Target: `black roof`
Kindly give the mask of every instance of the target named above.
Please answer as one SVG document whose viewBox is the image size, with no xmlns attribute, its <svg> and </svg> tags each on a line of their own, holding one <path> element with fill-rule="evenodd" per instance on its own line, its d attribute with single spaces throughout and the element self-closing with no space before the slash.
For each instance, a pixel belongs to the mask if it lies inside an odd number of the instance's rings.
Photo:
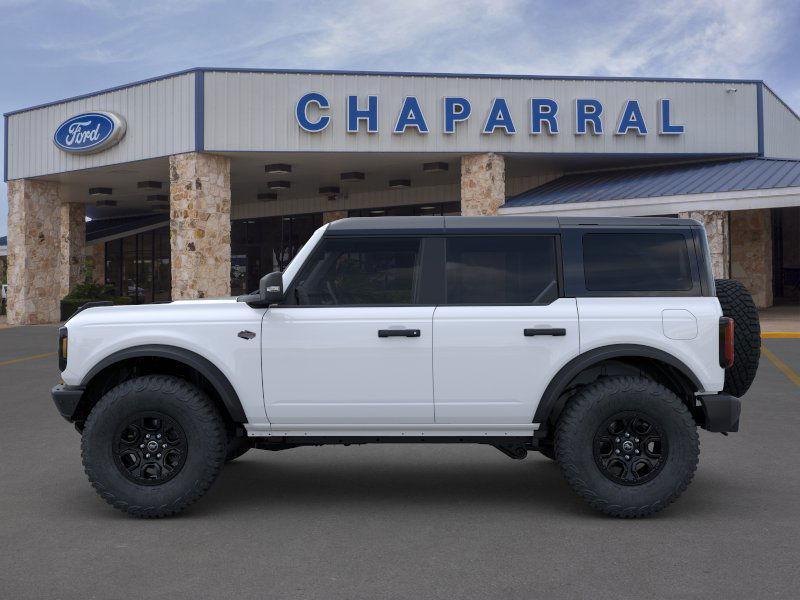
<svg viewBox="0 0 800 600">
<path fill-rule="evenodd" d="M 449 233 L 495 233 L 536 231 L 541 232 L 553 232 L 566 227 L 687 227 L 699 226 L 699 222 L 689 219 L 682 219 L 663 217 L 564 217 L 542 216 L 424 216 L 404 217 L 400 215 L 387 217 L 359 217 L 342 219 L 331 223 L 325 234 L 331 236 L 411 234 L 426 235 Z"/>
</svg>

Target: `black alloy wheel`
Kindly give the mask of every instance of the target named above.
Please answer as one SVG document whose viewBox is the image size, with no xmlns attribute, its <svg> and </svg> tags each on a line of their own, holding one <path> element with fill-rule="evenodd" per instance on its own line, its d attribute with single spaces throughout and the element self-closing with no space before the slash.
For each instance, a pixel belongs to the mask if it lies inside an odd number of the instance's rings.
<svg viewBox="0 0 800 600">
<path fill-rule="evenodd" d="M 179 473 L 185 462 L 188 450 L 186 437 L 178 422 L 162 412 L 146 412 L 133 415 L 120 428 L 114 444 L 114 453 L 115 463 L 125 477 L 135 483 L 145 485 L 158 485 L 167 482 Z"/>
<path fill-rule="evenodd" d="M 594 436 L 594 457 L 599 470 L 610 480 L 623 485 L 641 485 L 651 480 L 659 473 L 667 458 L 667 439 L 658 425 L 651 417 L 636 411 L 628 411 L 618 413 L 605 421 Z"/>
</svg>

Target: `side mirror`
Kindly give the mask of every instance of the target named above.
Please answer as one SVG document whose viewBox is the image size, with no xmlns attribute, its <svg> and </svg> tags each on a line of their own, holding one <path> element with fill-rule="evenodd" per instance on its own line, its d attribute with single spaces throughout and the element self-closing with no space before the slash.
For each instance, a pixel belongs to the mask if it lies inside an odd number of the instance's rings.
<svg viewBox="0 0 800 600">
<path fill-rule="evenodd" d="M 281 301 L 284 294 L 283 289 L 282 272 L 276 271 L 261 278 L 259 284 L 259 289 L 258 293 L 239 296 L 237 301 L 246 303 L 257 306 L 265 307 Z"/>
</svg>

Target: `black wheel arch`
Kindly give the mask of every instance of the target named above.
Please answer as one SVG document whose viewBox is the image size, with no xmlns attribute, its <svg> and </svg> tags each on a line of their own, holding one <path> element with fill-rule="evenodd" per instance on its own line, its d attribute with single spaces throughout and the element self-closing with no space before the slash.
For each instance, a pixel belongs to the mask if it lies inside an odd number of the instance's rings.
<svg viewBox="0 0 800 600">
<path fill-rule="evenodd" d="M 210 388 L 232 423 L 246 423 L 247 419 L 239 397 L 229 380 L 216 365 L 204 357 L 190 350 L 175 346 L 156 344 L 149 344 L 126 348 L 113 353 L 101 360 L 84 376 L 80 386 L 87 390 L 82 401 L 90 404 L 94 403 L 107 375 L 118 371 L 125 366 L 149 359 L 180 365 L 185 369 L 198 375 Z"/>
<path fill-rule="evenodd" d="M 537 437 L 549 434 L 566 401 L 565 394 L 571 383 L 584 373 L 596 367 L 608 364 L 617 363 L 646 372 L 656 372 L 659 376 L 668 380 L 669 387 L 687 400 L 703 387 L 699 379 L 688 366 L 679 359 L 665 351 L 647 346 L 631 344 L 619 344 L 600 347 L 582 353 L 563 366 L 551 380 L 544 392 L 535 413 L 533 421 L 541 426 Z"/>
</svg>

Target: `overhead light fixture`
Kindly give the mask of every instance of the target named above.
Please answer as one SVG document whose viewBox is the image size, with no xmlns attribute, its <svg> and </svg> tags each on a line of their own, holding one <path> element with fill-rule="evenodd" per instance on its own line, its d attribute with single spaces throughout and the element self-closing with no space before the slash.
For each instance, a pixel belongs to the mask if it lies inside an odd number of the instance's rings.
<svg viewBox="0 0 800 600">
<path fill-rule="evenodd" d="M 88 194 L 91 196 L 111 195 L 113 191 L 113 188 L 102 187 L 96 187 L 92 188 L 89 188 Z"/>
<path fill-rule="evenodd" d="M 421 212 L 422 211 L 428 211 L 435 210 L 436 207 L 434 206 L 424 206 L 420 207 Z"/>
<path fill-rule="evenodd" d="M 385 214 L 385 210 L 370 210 L 370 214 L 377 215 Z"/>
<path fill-rule="evenodd" d="M 357 182 L 365 180 L 365 173 L 361 172 L 345 172 L 340 174 L 340 178 L 342 182 Z"/>
<path fill-rule="evenodd" d="M 319 194 L 326 195 L 335 195 L 340 193 L 340 188 L 337 186 L 323 186 L 318 189 Z"/>
<path fill-rule="evenodd" d="M 137 189 L 162 189 L 162 183 L 158 181 L 141 181 L 137 183 Z"/>
<path fill-rule="evenodd" d="M 271 174 L 287 174 L 292 172 L 292 168 L 290 164 L 276 163 L 274 164 L 269 164 L 265 165 L 265 172 Z"/>
<path fill-rule="evenodd" d="M 117 201 L 113 200 L 105 199 L 107 200 L 100 200 L 96 201 L 96 206 L 101 207 L 113 207 L 117 206 Z"/>
<path fill-rule="evenodd" d="M 146 196 L 146 202 L 169 202 L 169 196 L 162 194 L 155 194 Z"/>
<path fill-rule="evenodd" d="M 257 194 L 257 199 L 263 201 L 273 201 L 278 199 L 277 193 L 273 192 L 264 192 Z"/>
<path fill-rule="evenodd" d="M 449 170 L 449 164 L 445 162 L 431 162 L 427 163 L 424 163 L 422 168 L 423 172 L 429 173 L 438 172 L 444 172 Z"/>
<path fill-rule="evenodd" d="M 393 180 L 389 180 L 388 185 L 391 188 L 406 188 L 411 186 L 411 181 L 408 179 L 397 179 Z"/>
<path fill-rule="evenodd" d="M 287 181 L 279 180 L 277 181 L 271 181 L 267 183 L 267 187 L 271 190 L 285 190 L 291 188 L 291 182 Z"/>
</svg>

